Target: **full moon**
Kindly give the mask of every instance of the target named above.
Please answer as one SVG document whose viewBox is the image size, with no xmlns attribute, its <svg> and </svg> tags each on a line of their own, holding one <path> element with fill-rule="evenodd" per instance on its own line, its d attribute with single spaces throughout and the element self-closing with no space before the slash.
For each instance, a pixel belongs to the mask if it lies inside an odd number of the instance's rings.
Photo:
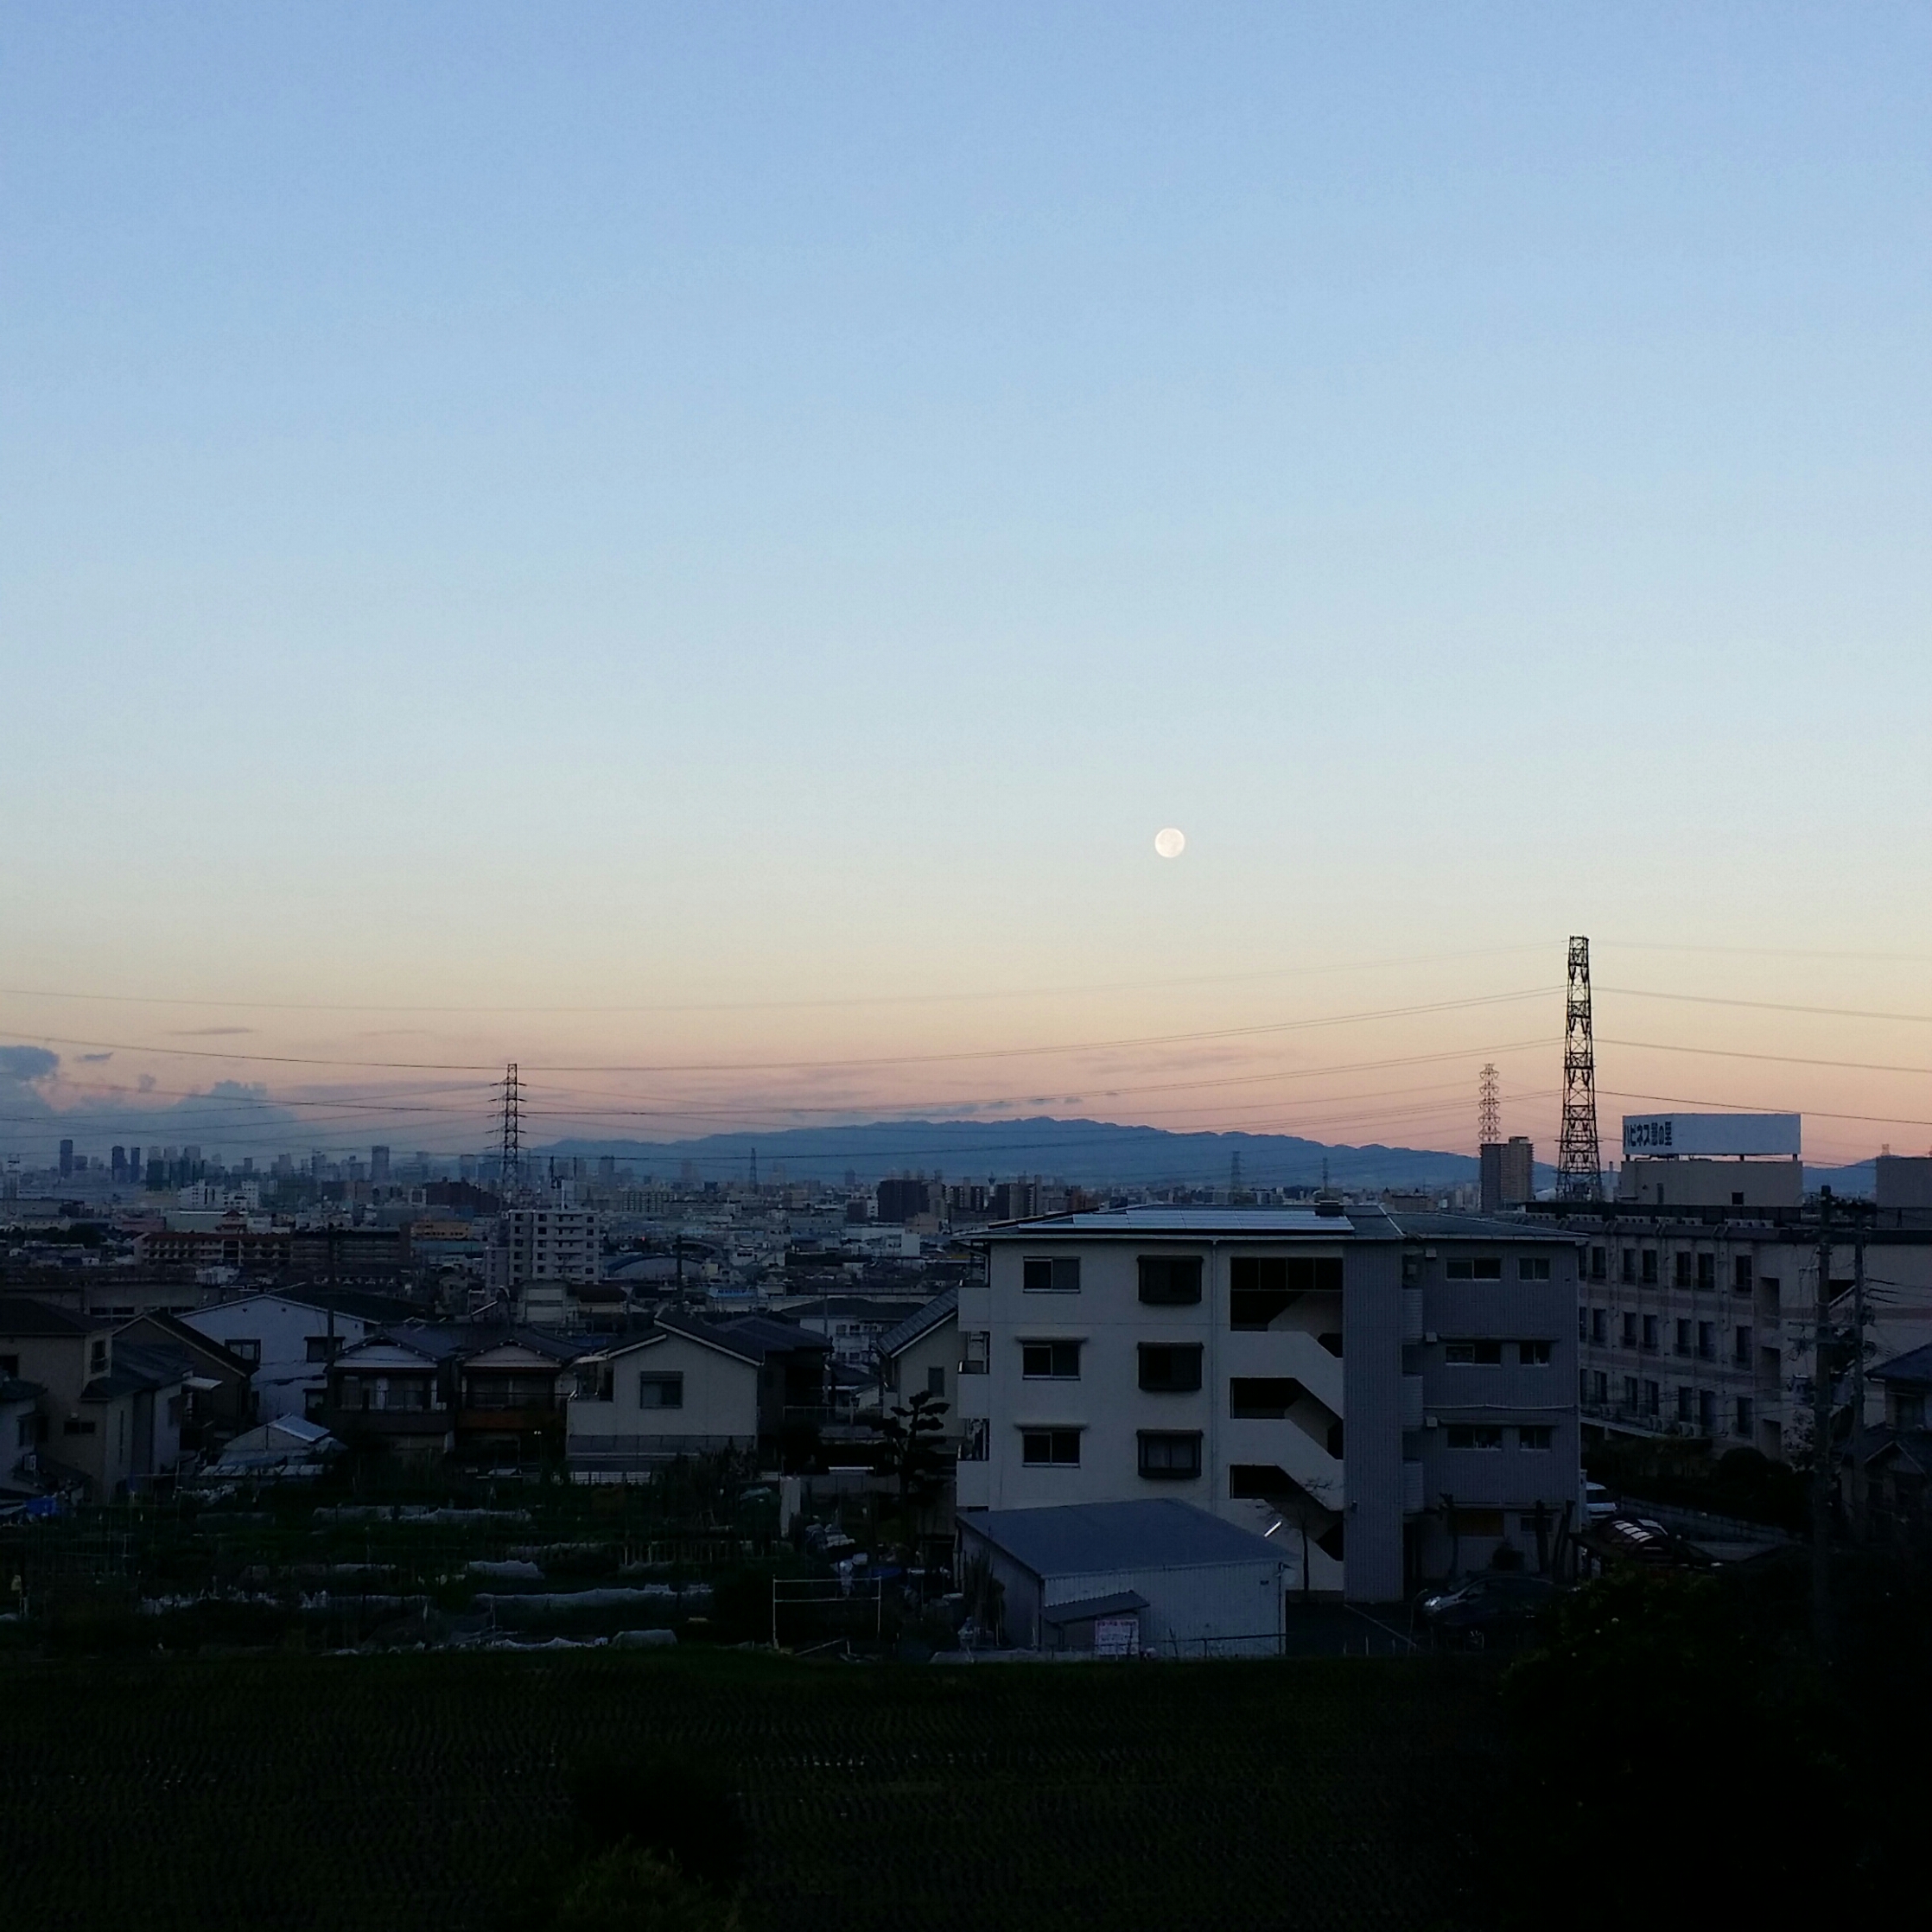
<svg viewBox="0 0 1932 1932">
<path fill-rule="evenodd" d="M 1165 860 L 1178 858 L 1185 849 L 1186 842 L 1184 833 L 1177 828 L 1168 827 L 1158 832 L 1153 842 L 1155 852 Z"/>
</svg>

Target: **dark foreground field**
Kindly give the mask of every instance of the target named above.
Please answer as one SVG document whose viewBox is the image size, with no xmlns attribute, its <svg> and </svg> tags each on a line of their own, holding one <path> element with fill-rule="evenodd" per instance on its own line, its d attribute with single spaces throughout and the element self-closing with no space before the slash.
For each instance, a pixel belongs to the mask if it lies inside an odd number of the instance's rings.
<svg viewBox="0 0 1932 1932">
<path fill-rule="evenodd" d="M 557 1652 L 543 1657 L 456 1655 L 14 1664 L 0 1678 L 0 1919 L 23 1929 L 479 1929 L 499 1925 L 517 1874 L 569 1830 L 571 1772 L 597 1756 L 690 1751 L 725 1769 L 749 1825 L 748 1918 L 771 1932 L 1033 1929 L 1430 1927 L 1481 1920 L 1462 1895 L 1469 1851 L 1500 1778 L 1489 1683 L 1443 1663 L 1354 1661 L 1106 1667 L 812 1667 L 740 1652 L 632 1656 Z"/>
</svg>

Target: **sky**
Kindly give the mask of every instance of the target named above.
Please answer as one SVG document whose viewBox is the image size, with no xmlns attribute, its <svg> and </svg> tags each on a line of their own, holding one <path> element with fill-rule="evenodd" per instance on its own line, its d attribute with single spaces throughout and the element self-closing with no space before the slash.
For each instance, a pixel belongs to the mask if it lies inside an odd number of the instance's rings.
<svg viewBox="0 0 1932 1932">
<path fill-rule="evenodd" d="M 1932 428 L 1932 16 L 1914 7 L 25 5 L 0 7 L 0 1149 L 41 1156 L 50 1125 L 244 1087 L 294 1111 L 307 1144 L 486 1145 L 491 1071 L 524 1065 L 541 1135 L 1014 1109 L 1469 1149 L 1478 1065 L 1502 1069 L 1505 1127 L 1554 1147 L 1566 937 L 1593 937 L 1605 1117 L 1661 1103 L 1802 1108 L 1813 1159 L 1932 1146 L 1928 430 Z"/>
</svg>

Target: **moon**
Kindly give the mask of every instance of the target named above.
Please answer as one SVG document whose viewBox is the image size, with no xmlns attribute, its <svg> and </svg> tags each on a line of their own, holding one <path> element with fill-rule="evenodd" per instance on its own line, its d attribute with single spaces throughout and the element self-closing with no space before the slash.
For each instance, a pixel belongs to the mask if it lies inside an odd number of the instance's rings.
<svg viewBox="0 0 1932 1932">
<path fill-rule="evenodd" d="M 1177 828 L 1168 827 L 1158 832 L 1153 841 L 1154 850 L 1160 858 L 1169 860 L 1178 858 L 1185 851 L 1186 842 L 1184 833 Z"/>
</svg>

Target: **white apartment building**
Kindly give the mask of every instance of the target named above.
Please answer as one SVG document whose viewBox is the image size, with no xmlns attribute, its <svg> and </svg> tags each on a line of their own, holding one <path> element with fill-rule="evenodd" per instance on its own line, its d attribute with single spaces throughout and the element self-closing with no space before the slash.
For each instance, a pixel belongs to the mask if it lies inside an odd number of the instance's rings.
<svg viewBox="0 0 1932 1932">
<path fill-rule="evenodd" d="M 537 1325 L 564 1325 L 573 1318 L 572 1285 L 595 1282 L 601 1274 L 602 1217 L 594 1211 L 565 1206 L 511 1208 L 500 1216 L 502 1284 L 510 1291 L 518 1321 Z"/>
<path fill-rule="evenodd" d="M 960 1290 L 958 1507 L 963 1514 L 1173 1495 L 1273 1539 L 1289 1567 L 1291 1586 L 1374 1602 L 1398 1599 L 1427 1578 L 1480 1565 L 1505 1541 L 1538 1567 L 1564 1516 L 1579 1506 L 1575 1237 L 1548 1225 L 1443 1214 L 1400 1214 L 1325 1204 L 1310 1211 L 1136 1208 L 995 1226 L 988 1230 L 987 1279 Z"/>
</svg>

